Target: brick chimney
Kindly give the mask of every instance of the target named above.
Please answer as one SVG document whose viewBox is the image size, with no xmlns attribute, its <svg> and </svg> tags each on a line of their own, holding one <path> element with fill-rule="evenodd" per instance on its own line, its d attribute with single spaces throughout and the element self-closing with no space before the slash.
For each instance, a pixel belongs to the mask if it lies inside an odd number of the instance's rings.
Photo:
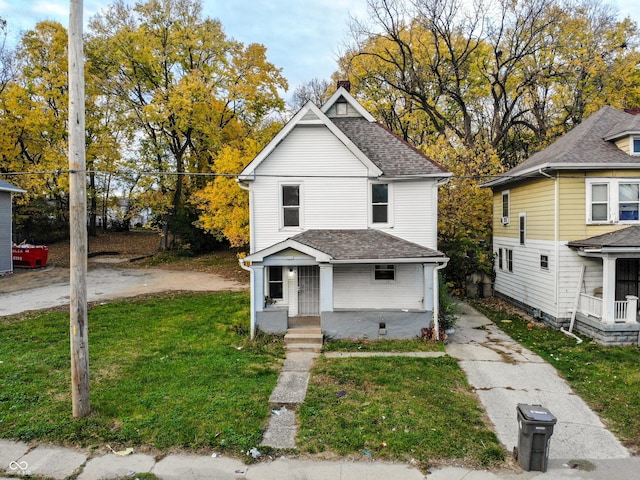
<svg viewBox="0 0 640 480">
<path fill-rule="evenodd" d="M 338 90 L 341 86 L 342 87 L 348 92 L 350 92 L 351 85 L 349 80 L 339 80 L 337 83 L 337 88 Z"/>
<path fill-rule="evenodd" d="M 634 107 L 632 108 L 625 108 L 624 111 L 632 115 L 639 115 L 640 113 L 640 107 Z"/>
</svg>

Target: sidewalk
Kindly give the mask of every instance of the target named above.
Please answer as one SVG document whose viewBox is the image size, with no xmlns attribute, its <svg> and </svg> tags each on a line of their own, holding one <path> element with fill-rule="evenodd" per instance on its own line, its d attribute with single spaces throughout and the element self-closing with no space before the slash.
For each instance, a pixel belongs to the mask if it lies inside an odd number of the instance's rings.
<svg viewBox="0 0 640 480">
<path fill-rule="evenodd" d="M 92 457 L 85 451 L 46 445 L 30 446 L 21 442 L 0 440 L 0 475 L 38 475 L 50 479 L 102 480 L 149 472 L 164 480 L 300 480 L 357 480 L 374 478 L 378 480 L 561 480 L 636 480 L 640 471 L 640 457 L 633 457 L 604 426 L 597 416 L 577 397 L 549 364 L 511 339 L 497 328 L 485 317 L 463 303 L 455 331 L 445 352 L 457 359 L 482 403 L 499 439 L 509 452 L 517 443 L 516 405 L 520 403 L 543 404 L 559 419 L 550 443 L 550 460 L 547 472 L 479 471 L 456 467 L 435 469 L 426 476 L 411 465 L 373 461 L 321 461 L 280 458 L 247 466 L 239 460 L 225 457 L 172 454 L 159 459 L 143 454 L 120 456 L 114 454 Z M 296 404 L 303 400 L 313 359 L 289 355 L 280 380 L 270 400 L 274 404 Z M 285 433 L 285 441 L 294 441 L 291 431 L 274 433 Z M 295 428 L 295 423 L 288 417 L 285 429 Z M 337 353 L 332 356 L 349 356 Z"/>
</svg>

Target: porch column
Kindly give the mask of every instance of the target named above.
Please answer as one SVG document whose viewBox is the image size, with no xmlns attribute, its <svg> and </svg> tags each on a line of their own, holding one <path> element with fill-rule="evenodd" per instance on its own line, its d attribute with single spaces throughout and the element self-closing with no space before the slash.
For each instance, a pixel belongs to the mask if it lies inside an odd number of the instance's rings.
<svg viewBox="0 0 640 480">
<path fill-rule="evenodd" d="M 433 311 L 434 305 L 433 300 L 434 302 L 434 284 L 433 286 L 434 265 L 430 264 L 423 264 L 423 304 L 424 310 Z"/>
<path fill-rule="evenodd" d="M 615 323 L 615 297 L 616 275 L 616 258 L 605 255 L 603 258 L 603 281 L 602 304 L 602 321 L 605 323 Z"/>
<path fill-rule="evenodd" d="M 252 265 L 253 274 L 252 297 L 254 301 L 254 307 L 256 312 L 260 312 L 264 310 L 265 302 L 264 298 L 265 296 L 265 291 L 264 284 L 265 286 L 264 271 L 264 265 Z"/>
<path fill-rule="evenodd" d="M 329 264 L 320 264 L 320 312 L 333 312 L 333 265 Z"/>
</svg>

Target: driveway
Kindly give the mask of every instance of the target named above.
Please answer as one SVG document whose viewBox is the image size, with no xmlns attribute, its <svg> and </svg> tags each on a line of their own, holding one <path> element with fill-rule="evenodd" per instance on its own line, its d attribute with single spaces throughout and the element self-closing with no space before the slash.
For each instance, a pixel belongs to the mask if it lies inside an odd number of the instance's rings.
<svg viewBox="0 0 640 480">
<path fill-rule="evenodd" d="M 247 289 L 248 285 L 225 279 L 220 276 L 209 273 L 155 269 L 136 269 L 97 267 L 89 270 L 87 277 L 87 300 L 91 302 L 136 296 L 167 291 L 238 291 Z M 14 315 L 26 311 L 69 305 L 70 286 L 67 269 L 50 269 L 37 272 L 19 273 L 0 278 L 0 316 Z"/>
</svg>

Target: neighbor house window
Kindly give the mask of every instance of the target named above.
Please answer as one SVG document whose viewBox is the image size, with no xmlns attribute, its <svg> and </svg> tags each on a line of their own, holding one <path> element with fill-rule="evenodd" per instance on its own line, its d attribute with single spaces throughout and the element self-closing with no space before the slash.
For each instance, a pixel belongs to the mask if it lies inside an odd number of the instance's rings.
<svg viewBox="0 0 640 480">
<path fill-rule="evenodd" d="M 640 154 L 640 137 L 634 137 L 632 141 L 632 153 L 635 154 Z"/>
<path fill-rule="evenodd" d="M 525 244 L 526 234 L 526 213 L 521 213 L 519 216 L 519 242 L 522 246 L 523 245 Z"/>
<path fill-rule="evenodd" d="M 384 264 L 386 265 L 374 265 L 374 276 L 375 280 L 395 280 L 395 265 L 390 265 Z"/>
<path fill-rule="evenodd" d="M 510 210 L 510 191 L 502 191 L 502 209 L 501 224 L 505 225 L 509 224 Z"/>
<path fill-rule="evenodd" d="M 593 222 L 604 222 L 608 221 L 609 203 L 609 184 L 598 184 L 591 184 L 591 196 L 590 219 Z"/>
<path fill-rule="evenodd" d="M 281 192 L 282 216 L 282 223 L 283 227 L 298 227 L 301 225 L 300 218 L 300 185 L 281 185 Z"/>
<path fill-rule="evenodd" d="M 540 255 L 540 268 L 543 270 L 549 270 L 549 259 L 548 255 Z"/>
<path fill-rule="evenodd" d="M 279 266 L 269 266 L 268 269 L 268 297 L 273 300 L 279 300 L 283 299 L 284 290 L 283 273 L 283 268 Z"/>
<path fill-rule="evenodd" d="M 630 220 L 639 220 L 640 184 L 638 183 L 621 183 L 619 186 L 619 221 Z"/>
<path fill-rule="evenodd" d="M 389 185 L 385 183 L 375 183 L 371 184 L 372 218 L 372 223 L 389 223 Z"/>
<path fill-rule="evenodd" d="M 510 272 L 513 272 L 513 250 L 511 249 L 505 249 L 506 263 L 506 270 Z"/>
<path fill-rule="evenodd" d="M 501 271 L 503 268 L 503 250 L 504 249 L 500 248 L 498 250 L 498 267 Z"/>
</svg>

